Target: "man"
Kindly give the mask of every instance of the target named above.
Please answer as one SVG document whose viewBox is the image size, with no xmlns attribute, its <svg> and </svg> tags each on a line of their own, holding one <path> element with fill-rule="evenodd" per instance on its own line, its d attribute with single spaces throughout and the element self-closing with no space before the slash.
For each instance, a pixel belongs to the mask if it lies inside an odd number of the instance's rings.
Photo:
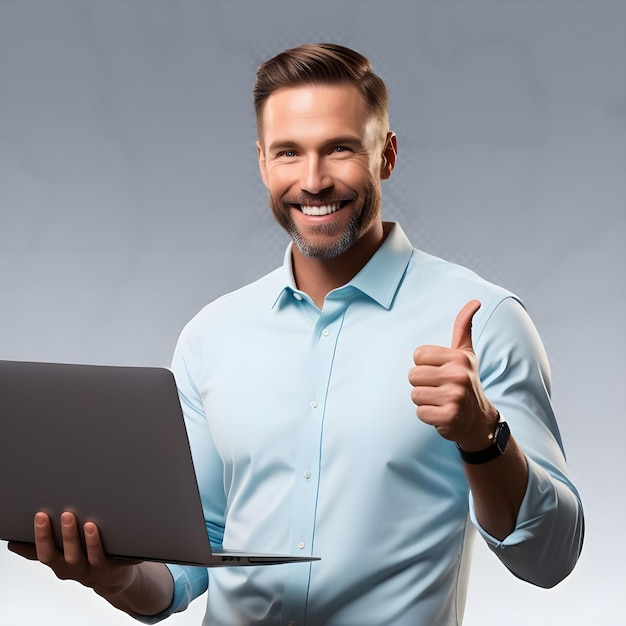
<svg viewBox="0 0 626 626">
<path fill-rule="evenodd" d="M 173 362 L 189 433 L 211 542 L 216 546 L 270 552 L 310 553 L 322 557 L 319 562 L 268 567 L 204 569 L 148 563 L 124 565 L 104 557 L 97 528 L 89 522 L 84 528 L 86 551 L 82 549 L 74 516 L 62 515 L 63 553 L 51 542 L 51 522 L 43 513 L 35 516 L 36 554 L 17 544 L 12 549 L 48 564 L 60 578 L 75 578 L 143 622 L 153 623 L 184 607 L 209 586 L 205 624 L 224 626 L 262 624 L 391 626 L 435 626 L 462 623 L 472 537 L 477 531 L 514 575 L 546 588 L 560 582 L 574 567 L 582 545 L 583 519 L 579 496 L 568 478 L 560 439 L 549 398 L 548 363 L 535 329 L 517 298 L 462 268 L 413 249 L 398 224 L 382 222 L 381 182 L 391 176 L 397 157 L 397 140 L 388 125 L 386 88 L 363 56 L 339 45 L 306 45 L 284 52 L 260 67 L 255 87 L 259 166 L 274 216 L 293 238 L 282 267 L 257 281 L 208 305 L 182 331 Z M 500 622 L 501 616 L 486 616 L 487 621 Z"/>
</svg>

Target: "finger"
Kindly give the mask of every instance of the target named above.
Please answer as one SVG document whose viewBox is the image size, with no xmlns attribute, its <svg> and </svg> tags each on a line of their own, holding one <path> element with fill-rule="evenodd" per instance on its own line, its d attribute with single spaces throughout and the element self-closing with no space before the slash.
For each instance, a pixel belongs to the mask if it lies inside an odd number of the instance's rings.
<svg viewBox="0 0 626 626">
<path fill-rule="evenodd" d="M 55 544 L 52 534 L 52 527 L 50 519 L 47 513 L 39 512 L 35 515 L 34 524 L 34 534 L 36 550 L 36 555 L 39 560 L 44 563 L 50 563 L 59 557 L 60 553 Z"/>
<path fill-rule="evenodd" d="M 446 347 L 430 345 L 422 345 L 415 349 L 413 355 L 413 361 L 416 366 L 439 366 L 444 364 L 450 360 L 451 349 Z"/>
<path fill-rule="evenodd" d="M 441 407 L 436 405 L 432 405 L 425 403 L 423 403 L 417 406 L 416 413 L 419 419 L 423 422 L 429 425 L 433 426 L 437 425 L 440 421 L 440 414 Z"/>
<path fill-rule="evenodd" d="M 63 552 L 65 560 L 69 565 L 74 566 L 86 561 L 85 551 L 81 542 L 76 518 L 71 512 L 64 512 L 61 516 L 61 531 L 63 542 Z"/>
<path fill-rule="evenodd" d="M 472 335 L 472 318 L 482 305 L 479 300 L 473 300 L 465 304 L 458 314 L 454 324 L 451 348 L 461 350 L 473 350 Z"/>
<path fill-rule="evenodd" d="M 454 416 L 448 407 L 434 404 L 423 404 L 417 407 L 416 413 L 419 419 L 426 424 L 433 426 L 445 437 L 447 432 L 449 432 L 454 420 Z"/>
<path fill-rule="evenodd" d="M 87 557 L 91 566 L 101 566 L 105 564 L 107 559 L 102 544 L 98 528 L 94 522 L 86 522 L 84 526 L 85 545 L 87 553 Z"/>
<path fill-rule="evenodd" d="M 418 410 L 425 406 L 438 407 L 442 409 L 449 418 L 453 418 L 461 413 L 465 394 L 464 389 L 453 383 L 445 383 L 447 384 L 436 386 L 420 386 L 414 387 L 411 391 L 411 400 L 417 406 Z"/>
<path fill-rule="evenodd" d="M 424 365 L 417 365 L 409 370 L 408 377 L 410 384 L 414 387 L 430 386 L 435 387 L 446 381 L 443 378 L 440 367 L 444 362 L 441 363 L 439 363 Z"/>
</svg>

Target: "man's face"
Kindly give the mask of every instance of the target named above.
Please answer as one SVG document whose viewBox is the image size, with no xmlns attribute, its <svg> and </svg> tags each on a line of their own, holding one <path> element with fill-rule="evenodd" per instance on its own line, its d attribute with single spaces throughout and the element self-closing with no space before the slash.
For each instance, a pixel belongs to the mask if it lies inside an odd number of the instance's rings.
<svg viewBox="0 0 626 626">
<path fill-rule="evenodd" d="M 389 149 L 390 138 L 369 113 L 363 96 L 354 85 L 344 84 L 329 86 L 308 85 L 301 87 L 280 89 L 270 95 L 263 108 L 262 133 L 258 146 L 261 176 L 269 192 L 269 204 L 277 221 L 291 236 L 297 249 L 306 256 L 318 259 L 334 258 L 344 253 L 380 219 L 381 205 L 380 179 L 389 175 L 393 166 L 384 161 L 383 153 Z"/>
</svg>

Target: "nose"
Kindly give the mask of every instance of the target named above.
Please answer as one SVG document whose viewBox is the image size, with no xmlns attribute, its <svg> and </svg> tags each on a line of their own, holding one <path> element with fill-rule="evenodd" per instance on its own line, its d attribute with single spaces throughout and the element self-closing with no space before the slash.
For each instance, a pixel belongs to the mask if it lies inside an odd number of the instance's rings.
<svg viewBox="0 0 626 626">
<path fill-rule="evenodd" d="M 312 194 L 318 194 L 322 191 L 332 186 L 332 179 L 322 159 L 317 155 L 313 155 L 303 160 L 300 184 L 302 190 Z"/>
</svg>

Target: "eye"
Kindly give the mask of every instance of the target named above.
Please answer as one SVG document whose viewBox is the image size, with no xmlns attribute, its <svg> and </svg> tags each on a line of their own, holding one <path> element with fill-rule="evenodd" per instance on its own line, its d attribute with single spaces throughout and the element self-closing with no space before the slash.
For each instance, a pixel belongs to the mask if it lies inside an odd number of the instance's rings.
<svg viewBox="0 0 626 626">
<path fill-rule="evenodd" d="M 348 146 L 342 145 L 338 145 L 333 147 L 330 154 L 334 156 L 341 157 L 349 157 L 354 154 L 354 150 Z"/>
<path fill-rule="evenodd" d="M 276 156 L 279 158 L 283 157 L 292 158 L 296 156 L 296 152 L 293 150 L 285 150 L 278 152 Z"/>
</svg>

